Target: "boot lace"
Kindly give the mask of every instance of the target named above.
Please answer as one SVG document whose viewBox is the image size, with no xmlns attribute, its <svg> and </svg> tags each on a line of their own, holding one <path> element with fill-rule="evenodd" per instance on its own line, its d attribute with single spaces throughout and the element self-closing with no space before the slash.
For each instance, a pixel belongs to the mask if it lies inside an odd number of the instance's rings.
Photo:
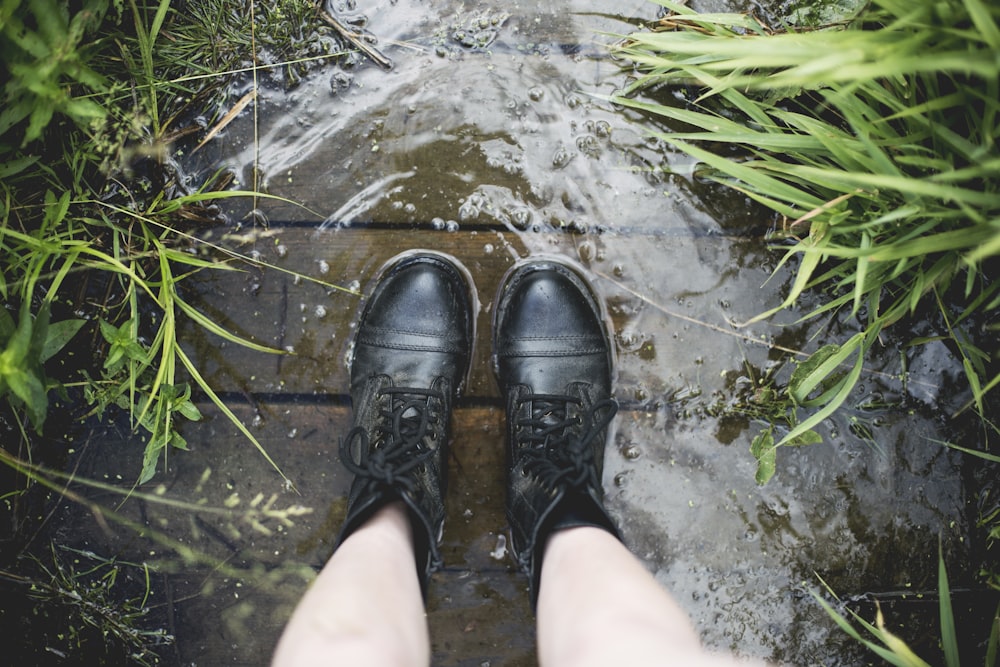
<svg viewBox="0 0 1000 667">
<path fill-rule="evenodd" d="M 526 402 L 531 402 L 531 414 L 517 420 L 516 425 L 521 431 L 518 436 L 519 454 L 523 461 L 523 472 L 536 476 L 546 488 L 554 489 L 564 485 L 574 488 L 583 488 L 589 480 L 597 485 L 593 441 L 614 418 L 619 405 L 612 399 L 600 400 L 588 410 L 583 410 L 581 399 L 565 395 L 532 394 L 518 401 L 522 405 Z M 579 409 L 571 409 L 575 405 Z"/>
<path fill-rule="evenodd" d="M 440 419 L 437 407 L 445 398 L 440 392 L 428 389 L 396 387 L 387 387 L 379 390 L 379 396 L 389 396 L 387 408 L 380 409 L 374 436 L 374 444 L 364 428 L 360 426 L 354 427 L 340 443 L 339 454 L 343 464 L 352 474 L 379 484 L 406 491 L 415 491 L 417 485 L 411 474 L 436 453 L 424 444 L 424 438 L 430 433 L 431 438 L 437 438 Z M 356 439 L 359 443 L 360 459 L 356 462 L 350 452 Z"/>
</svg>

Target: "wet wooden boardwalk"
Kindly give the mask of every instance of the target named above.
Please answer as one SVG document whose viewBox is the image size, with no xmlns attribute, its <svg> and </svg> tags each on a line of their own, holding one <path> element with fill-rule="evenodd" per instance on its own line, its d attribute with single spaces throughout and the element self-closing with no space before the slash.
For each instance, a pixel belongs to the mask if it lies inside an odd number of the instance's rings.
<svg viewBox="0 0 1000 667">
<path fill-rule="evenodd" d="M 232 213 L 242 230 L 204 230 L 204 239 L 258 260 L 235 271 L 202 271 L 183 285 L 200 311 L 231 332 L 290 354 L 253 352 L 185 323 L 180 340 L 214 388 L 272 457 L 281 475 L 201 393 L 204 420 L 182 426 L 191 452 L 171 452 L 165 470 L 121 507 L 121 513 L 161 538 L 151 544 L 126 527 L 96 525 L 86 547 L 134 561 L 160 562 L 150 603 L 179 641 L 163 654 L 167 664 L 265 665 L 288 613 L 332 548 L 350 481 L 337 460 L 337 442 L 351 425 L 345 352 L 363 299 L 378 268 L 400 252 L 422 247 L 448 253 L 464 263 L 475 281 L 481 306 L 472 378 L 454 413 L 443 569 L 430 584 L 428 611 L 435 666 L 534 666 L 534 625 L 523 577 L 504 554 L 503 408 L 488 366 L 490 305 L 501 276 L 520 257 L 554 253 L 585 265 L 612 318 L 618 358 L 617 396 L 622 405 L 604 464 L 607 501 L 633 551 L 688 610 L 708 646 L 793 664 L 867 664 L 807 594 L 818 572 L 842 595 L 935 591 L 938 535 L 955 563 L 968 556 L 971 517 L 957 455 L 940 445 L 942 423 L 928 405 L 947 398 L 947 351 L 936 345 L 908 352 L 906 389 L 894 378 L 904 373 L 899 349 L 884 349 L 852 402 L 861 407 L 822 426 L 823 445 L 781 451 L 775 480 L 757 488 L 748 444 L 761 426 L 741 411 L 740 397 L 769 370 L 787 378 L 793 351 L 847 338 L 853 325 L 847 318 L 798 324 L 794 312 L 746 328 L 735 325 L 776 304 L 792 273 L 786 268 L 768 280 L 779 257 L 762 239 L 771 222 L 741 196 L 683 175 L 685 161 L 645 135 L 647 121 L 588 98 L 621 84 L 617 65 L 563 46 L 592 44 L 597 31 L 630 29 L 598 0 L 524 8 L 504 25 L 493 54 L 456 49 L 438 58 L 427 36 L 446 23 L 437 4 L 399 1 L 365 7 L 385 43 L 396 44 L 397 69 L 354 68 L 347 88 L 331 90 L 330 72 L 319 72 L 291 93 L 261 91 L 259 129 L 248 113 L 202 151 L 211 171 L 221 164 L 287 201 L 261 200 L 257 222 L 243 210 Z M 112 427 L 76 442 L 76 470 L 128 489 L 141 466 L 141 437 Z M 651 16 L 652 5 L 639 0 L 620 12 Z M 435 229 L 434 219 L 459 221 L 454 232 Z M 98 492 L 99 501 L 117 506 L 119 496 Z"/>
<path fill-rule="evenodd" d="M 182 337 L 208 379 L 282 470 L 280 475 L 224 416 L 202 397 L 205 420 L 183 426 L 191 451 L 171 453 L 168 468 L 143 490 L 152 495 L 124 504 L 122 513 L 176 543 L 139 548 L 173 555 L 153 594 L 170 607 L 171 630 L 180 638 L 170 657 L 177 663 L 262 665 L 314 568 L 324 563 L 343 516 L 349 478 L 338 463 L 337 442 L 351 425 L 345 353 L 355 319 L 377 269 L 397 253 L 424 246 L 455 256 L 470 270 L 481 300 L 472 378 L 454 413 L 444 552 L 446 566 L 431 582 L 428 605 L 435 665 L 535 665 L 534 626 L 524 578 L 505 554 L 503 408 L 489 366 L 490 306 L 501 275 L 520 257 L 545 251 L 585 263 L 612 315 L 620 361 L 616 396 L 623 403 L 607 453 L 605 483 L 610 508 L 619 518 L 630 547 L 681 598 L 711 645 L 777 659 L 785 655 L 756 616 L 756 604 L 773 610 L 788 628 L 828 623 L 816 608 L 788 602 L 811 567 L 857 592 L 895 588 L 882 579 L 889 570 L 922 590 L 933 590 L 932 561 L 913 561 L 899 574 L 895 542 L 866 544 L 854 524 L 858 502 L 921 489 L 926 468 L 956 484 L 935 486 L 909 514 L 932 524 L 960 514 L 960 483 L 947 452 L 916 447 L 902 436 L 911 427 L 931 432 L 927 421 L 892 417 L 882 431 L 896 439 L 881 441 L 882 451 L 845 442 L 784 453 L 778 478 L 764 489 L 754 485 L 747 424 L 725 436 L 724 418 L 711 415 L 685 394 L 725 392 L 728 374 L 745 362 L 762 367 L 773 349 L 732 333 L 724 318 L 696 325 L 686 313 L 713 310 L 694 299 L 682 313 L 649 300 L 655 288 L 619 269 L 625 256 L 643 257 L 651 235 L 520 234 L 485 228 L 445 232 L 377 224 L 320 232 L 304 224 L 273 228 L 239 250 L 271 266 L 201 274 L 192 285 L 199 309 L 232 332 L 291 354 L 272 355 L 246 349 L 189 327 Z M 128 435 L 111 463 L 98 454 L 91 470 L 128 483 L 141 463 L 141 447 Z M 125 529 L 102 535 L 103 547 L 138 558 L 134 536 Z M 885 527 L 898 520 L 899 507 L 864 507 L 866 520 Z M 669 353 L 680 337 L 711 353 L 700 359 L 678 359 Z M 168 497 L 231 513 L 205 513 L 157 504 L 157 492 Z M 691 235 L 670 240 L 693 251 L 707 240 Z M 204 560 L 183 566 L 176 556 L 186 548 Z M 284 523 L 280 512 L 300 506 L 310 510 Z M 857 476 L 849 489 L 838 481 L 847 469 Z M 731 246 L 758 241 L 734 238 L 723 241 Z M 93 451 L 102 434 L 79 449 Z M 717 302 L 719 291 L 703 297 Z M 88 473 L 86 455 L 79 472 Z"/>
</svg>

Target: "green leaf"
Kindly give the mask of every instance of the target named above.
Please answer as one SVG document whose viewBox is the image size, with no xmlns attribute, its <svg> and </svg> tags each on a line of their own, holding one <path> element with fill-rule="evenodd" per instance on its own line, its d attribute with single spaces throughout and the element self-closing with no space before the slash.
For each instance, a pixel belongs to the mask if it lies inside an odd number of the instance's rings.
<svg viewBox="0 0 1000 667">
<path fill-rule="evenodd" d="M 0 180 L 4 180 L 21 173 L 25 169 L 39 161 L 39 156 L 27 156 L 7 161 L 5 164 L 0 165 Z"/>
<path fill-rule="evenodd" d="M 939 603 L 941 638 L 947 667 L 960 667 L 959 653 L 955 629 L 955 623 L 952 609 L 950 588 L 941 545 L 939 541 Z"/>
<path fill-rule="evenodd" d="M 143 484 L 151 479 L 155 476 L 158 461 L 160 453 L 165 447 L 164 437 L 154 434 L 147 443 L 144 451 L 143 466 L 138 480 L 138 484 Z"/>
<path fill-rule="evenodd" d="M 816 444 L 821 444 L 823 441 L 822 436 L 814 430 L 809 430 L 802 433 L 795 438 L 785 444 L 788 446 L 804 446 Z"/>
<path fill-rule="evenodd" d="M 967 380 L 969 381 L 973 396 L 973 400 L 980 414 L 984 414 L 983 391 L 981 385 L 979 376 L 976 371 L 971 360 L 967 357 L 963 357 L 963 366 Z"/>
<path fill-rule="evenodd" d="M 778 442 L 777 447 L 793 441 L 807 431 L 812 429 L 831 415 L 840 407 L 847 398 L 859 379 L 864 365 L 864 355 L 862 350 L 858 355 L 855 365 L 837 386 L 837 391 L 821 409 L 796 426 Z"/>
<path fill-rule="evenodd" d="M 774 441 L 772 429 L 769 428 L 759 433 L 752 442 L 750 450 L 758 464 L 755 476 L 756 483 L 762 486 L 768 483 L 775 473 L 776 467 L 776 447 Z"/>
<path fill-rule="evenodd" d="M 187 419 L 191 421 L 199 421 L 202 419 L 202 415 L 194 403 L 189 400 L 179 403 L 176 407 L 176 411 L 178 412 Z"/>
<path fill-rule="evenodd" d="M 47 393 L 39 377 L 23 368 L 15 368 L 4 374 L 4 378 L 10 390 L 22 401 L 32 423 L 40 433 L 47 413 L 48 403 Z"/>
<path fill-rule="evenodd" d="M 863 332 L 855 335 L 842 345 L 831 344 L 824 346 L 815 352 L 806 360 L 797 366 L 789 383 L 789 394 L 797 405 L 809 406 L 824 404 L 829 397 L 823 396 L 810 400 L 809 396 L 817 387 L 821 385 L 852 355 L 857 352 L 863 341 L 865 336 Z"/>
<path fill-rule="evenodd" d="M 963 0 L 968 12 L 984 41 L 995 51 L 1000 50 L 1000 29 L 987 8 L 981 0 Z"/>
<path fill-rule="evenodd" d="M 32 337 L 33 321 L 30 311 L 25 303 L 20 310 L 18 323 L 14 332 L 7 341 L 7 347 L 3 355 L 11 365 L 22 366 L 26 364 L 29 352 Z M 0 373 L 4 372 L 0 365 Z"/>
<path fill-rule="evenodd" d="M 206 316 L 179 297 L 175 297 L 174 303 L 191 319 L 206 330 L 224 339 L 252 350 L 274 354 L 289 354 L 286 351 L 255 343 L 230 332 Z"/>
<path fill-rule="evenodd" d="M 171 448 L 178 449 L 185 451 L 189 450 L 186 440 L 175 431 L 171 433 L 170 440 L 170 444 Z"/>
<path fill-rule="evenodd" d="M 16 329 L 16 324 L 7 309 L 0 305 L 0 346 L 5 346 L 13 335 Z"/>
<path fill-rule="evenodd" d="M 39 360 L 43 363 L 59 352 L 76 334 L 85 323 L 86 321 L 82 319 L 72 319 L 68 320 L 64 320 L 51 324 L 48 329 L 48 333 Z"/>
<path fill-rule="evenodd" d="M 997 661 L 998 647 L 1000 647 L 1000 605 L 998 605 L 993 617 L 993 621 L 991 625 L 991 630 L 987 645 L 985 667 L 996 667 Z"/>
</svg>

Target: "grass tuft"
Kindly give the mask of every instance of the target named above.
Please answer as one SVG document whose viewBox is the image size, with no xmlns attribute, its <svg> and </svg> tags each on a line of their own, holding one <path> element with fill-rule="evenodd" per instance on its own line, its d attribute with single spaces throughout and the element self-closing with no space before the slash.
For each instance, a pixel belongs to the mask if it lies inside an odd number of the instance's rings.
<svg viewBox="0 0 1000 667">
<path fill-rule="evenodd" d="M 986 397 L 1000 382 L 994 350 L 977 343 L 976 332 L 995 318 L 1000 301 L 995 270 L 1000 244 L 1000 7 L 977 0 L 874 0 L 856 16 L 828 29 L 775 30 L 748 15 L 699 14 L 672 0 L 654 0 L 670 13 L 650 30 L 629 35 L 615 50 L 635 67 L 637 78 L 612 100 L 656 117 L 670 129 L 654 133 L 674 148 L 697 158 L 696 174 L 736 189 L 778 213 L 784 222 L 773 237 L 785 254 L 781 264 L 797 263 L 796 277 L 783 302 L 750 321 L 759 321 L 796 304 L 806 291 L 825 294 L 825 301 L 804 317 L 843 311 L 860 320 L 863 330 L 838 346 L 821 348 L 802 365 L 787 393 L 794 407 L 816 411 L 809 417 L 788 419 L 794 426 L 776 438 L 769 431 L 753 449 L 761 467 L 757 479 L 765 483 L 774 472 L 774 454 L 844 404 L 859 377 L 866 356 L 885 329 L 923 309 L 937 310 L 943 328 L 936 340 L 947 340 L 964 367 L 972 407 L 988 425 Z M 664 90 L 677 94 L 664 101 Z"/>
<path fill-rule="evenodd" d="M 179 142 L 193 146 L 204 125 L 216 122 L 203 144 L 255 98 L 242 90 L 243 106 L 226 103 L 233 90 L 257 85 L 257 71 L 266 72 L 271 83 L 290 87 L 303 72 L 343 52 L 333 33 L 320 19 L 313 0 L 282 0 L 250 9 L 239 0 L 205 0 L 182 8 L 169 0 L 82 0 L 9 0 L 0 9 L 0 77 L 3 99 L 0 117 L 0 392 L 20 433 L 42 432 L 54 392 L 65 394 L 66 385 L 79 386 L 92 414 L 102 415 L 111 407 L 129 412 L 134 429 L 145 434 L 145 458 L 137 482 L 148 482 L 171 450 L 187 448 L 177 424 L 202 417 L 191 397 L 198 389 L 242 430 L 255 447 L 277 468 L 260 443 L 229 411 L 182 349 L 177 331 L 183 321 L 258 352 L 285 354 L 234 335 L 197 310 L 185 295 L 184 282 L 201 271 L 234 270 L 253 260 L 196 240 L 197 224 L 221 223 L 215 203 L 224 198 L 268 196 L 260 193 L 230 190 L 223 174 L 197 178 L 176 173 L 171 157 Z M 72 372 L 53 373 L 68 360 L 67 346 L 88 335 L 96 347 L 89 362 L 75 355 L 75 371 L 83 372 L 83 382 L 70 382 Z"/>
</svg>

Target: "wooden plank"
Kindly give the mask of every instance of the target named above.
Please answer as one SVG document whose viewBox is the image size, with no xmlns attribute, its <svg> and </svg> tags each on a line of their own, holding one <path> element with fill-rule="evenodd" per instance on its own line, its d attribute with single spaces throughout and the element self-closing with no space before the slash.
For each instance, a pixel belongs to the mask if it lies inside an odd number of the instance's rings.
<svg viewBox="0 0 1000 667">
<path fill-rule="evenodd" d="M 721 384 L 720 374 L 755 356 L 766 361 L 767 346 L 756 345 L 762 333 L 775 331 L 766 324 L 743 333 L 728 322 L 757 314 L 746 305 L 768 276 L 767 266 L 747 267 L 737 276 L 730 275 L 724 289 L 714 287 L 730 256 L 750 241 L 682 236 L 656 240 L 645 237 L 559 234 L 513 234 L 495 231 L 438 232 L 408 229 L 349 229 L 321 232 L 299 227 L 277 230 L 240 251 L 257 253 L 262 261 L 277 268 L 251 268 L 244 272 L 202 272 L 193 286 L 197 308 L 227 329 L 258 343 L 295 352 L 289 355 L 271 355 L 249 350 L 188 325 L 181 338 L 216 391 L 264 395 L 345 393 L 348 382 L 345 354 L 354 325 L 378 268 L 397 254 L 424 246 L 457 257 L 470 271 L 480 300 L 472 373 L 465 396 L 496 400 L 496 386 L 489 366 L 492 301 L 502 276 L 519 258 L 543 254 L 556 255 L 585 264 L 592 273 L 593 285 L 607 305 L 617 342 L 623 398 L 672 391 L 690 381 L 676 378 L 677 374 L 696 376 L 708 392 Z M 703 341 L 705 353 L 701 359 L 689 359 L 691 335 Z M 354 289 L 352 294 L 318 284 L 310 279 Z M 670 277 L 683 271 L 686 281 L 681 285 Z M 666 262 L 659 248 L 670 248 L 671 260 Z"/>
<path fill-rule="evenodd" d="M 867 549 L 871 535 L 892 535 L 903 544 L 914 544 L 927 534 L 943 534 L 947 553 L 960 555 L 967 547 L 953 519 L 961 515 L 964 500 L 957 456 L 946 448 L 929 448 L 914 433 L 934 432 L 933 417 L 896 415 L 880 426 L 880 448 L 840 444 L 830 438 L 847 420 L 834 420 L 822 433 L 831 443 L 781 451 L 781 473 L 765 488 L 754 484 L 752 456 L 718 440 L 716 419 L 676 419 L 667 410 L 638 408 L 619 412 L 605 458 L 606 501 L 631 549 L 677 596 L 713 646 L 726 646 L 728 626 L 710 623 L 719 614 L 734 614 L 738 623 L 765 612 L 775 627 L 790 628 L 807 608 L 773 592 L 796 585 L 809 572 L 820 572 L 842 595 L 891 589 L 901 581 L 931 589 L 937 568 L 934 559 L 899 561 L 896 549 Z M 75 442 L 71 470 L 120 487 L 121 493 L 91 492 L 93 498 L 147 529 L 145 536 L 107 521 L 106 528 L 77 506 L 71 543 L 130 562 L 160 564 L 150 604 L 171 606 L 180 659 L 201 664 L 257 664 L 271 651 L 285 621 L 309 581 L 303 570 L 324 564 L 343 518 L 350 477 L 338 462 L 337 443 L 350 427 L 350 409 L 337 395 L 320 395 L 307 402 L 274 400 L 233 406 L 294 484 L 293 490 L 227 420 L 205 405 L 205 419 L 182 429 L 192 452 L 172 452 L 167 470 L 122 503 L 141 465 L 142 444 L 121 431 L 93 432 L 85 442 Z M 533 665 L 534 621 L 528 605 L 525 578 L 502 553 L 500 535 L 506 536 L 503 409 L 462 398 L 454 414 L 444 543 L 445 569 L 433 577 L 427 605 L 436 665 L 479 664 L 495 655 L 506 664 Z M 266 504 L 278 513 L 301 505 L 313 510 L 284 525 L 276 514 L 261 513 Z M 169 545 L 147 539 L 154 533 L 206 558 L 182 560 Z M 766 646 L 771 629 L 742 638 L 747 645 Z M 851 485 L 842 484 L 845 469 L 851 473 Z M 927 478 L 935 480 L 933 493 L 927 493 Z M 176 507 L 176 501 L 190 503 L 197 509 Z M 708 582 L 726 582 L 714 590 Z"/>
<path fill-rule="evenodd" d="M 265 262 L 281 268 L 235 272 L 203 272 L 197 285 L 197 308 L 226 328 L 262 345 L 295 351 L 292 355 L 274 356 L 248 350 L 191 327 L 185 331 L 185 339 L 207 377 L 219 390 L 271 393 L 343 392 L 348 384 L 345 355 L 352 329 L 362 308 L 361 293 L 370 293 L 371 282 L 379 268 L 397 254 L 420 246 L 459 257 L 471 273 L 481 299 L 489 300 L 503 273 L 524 250 L 501 235 L 481 236 L 473 232 L 457 233 L 392 230 L 319 232 L 297 228 L 284 230 L 254 248 Z M 492 395 L 493 379 L 488 375 L 489 325 L 485 302 L 478 312 L 474 372 L 469 384 L 469 395 Z M 289 275 L 286 270 L 331 284 L 354 288 L 352 294 Z M 495 245 L 489 253 L 484 246 Z"/>
<path fill-rule="evenodd" d="M 162 605 L 169 595 L 181 659 L 202 664 L 260 664 L 260 656 L 270 654 L 286 619 L 308 583 L 300 567 L 320 567 L 330 554 L 346 509 L 346 494 L 352 479 L 339 462 L 336 445 L 351 425 L 349 407 L 322 399 L 314 404 L 262 405 L 258 415 L 251 405 L 235 405 L 238 415 L 249 424 L 257 420 L 256 434 L 296 487 L 292 491 L 242 436 L 209 406 L 202 406 L 207 419 L 183 429 L 192 451 L 172 453 L 168 469 L 123 503 L 120 495 L 97 491 L 91 497 L 128 518 L 208 560 L 183 562 L 161 542 L 145 540 L 113 523 L 104 531 L 85 514 L 72 525 L 90 527 L 86 548 L 132 561 L 161 561 L 167 575 L 154 581 L 153 603 Z M 464 405 L 454 413 L 445 538 L 442 546 L 446 569 L 434 576 L 427 598 L 436 664 L 457 665 L 479 656 L 509 656 L 514 666 L 534 664 L 534 626 L 526 591 L 526 579 L 498 547 L 499 536 L 506 533 L 502 410 Z M 93 433 L 90 443 L 79 443 L 77 474 L 103 480 L 126 493 L 141 464 L 143 446 L 125 433 Z M 262 511 L 267 503 L 275 513 L 301 506 L 311 509 L 285 524 Z M 234 577 L 224 567 L 239 569 L 243 574 Z M 192 505 L 180 510 L 175 502 Z"/>
</svg>

